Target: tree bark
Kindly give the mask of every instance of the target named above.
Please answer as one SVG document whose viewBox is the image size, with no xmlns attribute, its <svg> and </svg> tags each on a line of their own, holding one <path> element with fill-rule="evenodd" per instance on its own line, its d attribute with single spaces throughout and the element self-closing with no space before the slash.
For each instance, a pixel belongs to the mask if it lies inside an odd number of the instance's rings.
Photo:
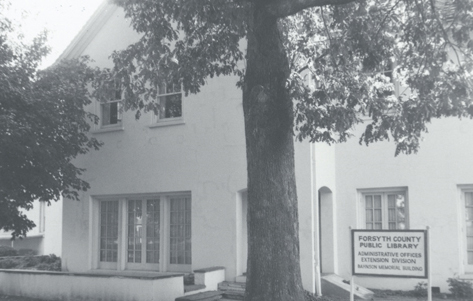
<svg viewBox="0 0 473 301">
<path fill-rule="evenodd" d="M 298 220 L 294 159 L 293 116 L 293 105 L 285 87 L 290 72 L 287 58 L 282 42 L 282 38 L 278 29 L 277 18 L 268 11 L 263 4 L 254 1 L 250 11 L 248 25 L 248 37 L 247 66 L 243 91 L 243 100 L 247 149 L 248 187 L 248 261 L 246 295 L 246 301 L 276 301 L 305 300 L 301 279 L 299 255 Z"/>
</svg>

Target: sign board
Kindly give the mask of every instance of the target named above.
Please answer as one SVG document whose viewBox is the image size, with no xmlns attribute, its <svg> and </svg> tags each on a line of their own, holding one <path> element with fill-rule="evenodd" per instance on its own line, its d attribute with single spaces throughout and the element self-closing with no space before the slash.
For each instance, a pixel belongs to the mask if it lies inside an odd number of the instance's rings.
<svg viewBox="0 0 473 301">
<path fill-rule="evenodd" d="M 427 234 L 425 230 L 351 230 L 352 234 L 352 275 L 378 276 L 401 277 L 416 278 L 428 278 L 427 263 Z"/>
</svg>

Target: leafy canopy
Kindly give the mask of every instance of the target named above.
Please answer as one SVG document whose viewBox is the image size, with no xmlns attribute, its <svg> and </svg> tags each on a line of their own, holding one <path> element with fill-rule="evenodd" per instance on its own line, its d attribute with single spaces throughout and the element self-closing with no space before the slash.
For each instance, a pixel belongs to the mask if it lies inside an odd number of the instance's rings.
<svg viewBox="0 0 473 301">
<path fill-rule="evenodd" d="M 468 0 L 364 0 L 338 5 L 341 1 L 300 0 L 296 1 L 190 0 L 159 1 L 147 0 L 114 0 L 123 7 L 135 30 L 142 34 L 141 39 L 124 50 L 113 54 L 115 65 L 112 74 L 122 82 L 125 88 L 125 109 L 137 110 L 137 117 L 141 111 L 155 110 L 155 101 L 160 83 L 180 80 L 186 93 L 197 93 L 208 77 L 233 74 L 244 77 L 245 55 L 245 37 L 249 28 L 247 16 L 248 8 L 256 3 L 266 3 L 280 19 L 280 27 L 292 69 L 287 84 L 295 106 L 295 129 L 298 138 L 331 143 L 344 141 L 350 137 L 353 126 L 364 121 L 366 128 L 359 143 L 370 143 L 391 138 L 396 142 L 396 153 L 409 153 L 417 151 L 421 134 L 427 130 L 426 125 L 431 119 L 444 116 L 471 117 L 473 113 L 472 100 L 472 57 L 473 2 Z"/>
<path fill-rule="evenodd" d="M 23 236 L 36 225 L 25 216 L 25 210 L 31 209 L 34 199 L 46 202 L 56 201 L 62 196 L 71 199 L 78 199 L 78 190 L 86 190 L 90 185 L 79 178 L 84 169 L 74 166 L 72 161 L 77 155 L 87 153 L 91 148 L 98 149 L 100 144 L 96 139 L 87 137 L 91 122 L 96 122 L 97 117 L 82 108 L 90 103 L 88 85 L 93 79 L 93 70 L 89 68 L 87 58 L 61 62 L 47 70 L 39 71 L 38 67 L 42 59 L 49 51 L 46 45 L 46 34 L 40 34 L 30 45 L 14 39 L 15 29 L 11 21 L 1 14 L 5 7 L 5 2 L 0 2 L 0 129 L 0 204 L 0 229 L 12 231 L 12 237 Z"/>
</svg>

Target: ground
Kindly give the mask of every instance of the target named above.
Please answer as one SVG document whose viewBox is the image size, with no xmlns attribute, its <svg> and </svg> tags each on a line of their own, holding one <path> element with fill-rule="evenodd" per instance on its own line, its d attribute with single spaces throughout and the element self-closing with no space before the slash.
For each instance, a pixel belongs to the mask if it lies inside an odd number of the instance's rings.
<svg viewBox="0 0 473 301">
<path fill-rule="evenodd" d="M 420 301 L 427 300 L 427 298 L 425 297 L 421 297 L 419 298 L 407 296 L 393 295 L 389 295 L 391 296 L 384 296 L 376 297 L 375 296 L 374 301 Z M 0 295 L 0 301 L 50 301 L 52 300 L 36 299 L 37 298 L 16 297 L 10 296 Z M 434 296 L 433 301 L 444 301 L 445 299 L 449 300 L 453 300 L 452 299 L 448 299 L 447 296 L 443 295 L 437 295 L 439 296 Z M 347 300 L 343 299 L 336 299 L 323 298 L 323 301 L 333 300 L 334 301 L 348 301 L 348 298 Z"/>
</svg>

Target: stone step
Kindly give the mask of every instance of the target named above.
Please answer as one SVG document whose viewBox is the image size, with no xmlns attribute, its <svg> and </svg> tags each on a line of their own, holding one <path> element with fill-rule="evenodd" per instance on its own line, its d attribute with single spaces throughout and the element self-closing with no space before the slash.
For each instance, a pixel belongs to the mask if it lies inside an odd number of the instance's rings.
<svg viewBox="0 0 473 301">
<path fill-rule="evenodd" d="M 330 274 L 322 276 L 321 280 L 322 289 L 322 294 L 328 296 L 333 296 L 341 298 L 350 298 L 350 293 L 351 289 L 350 282 L 335 274 Z M 355 283 L 355 289 L 354 294 L 356 299 L 372 300 L 374 295 L 373 292 Z"/>
<path fill-rule="evenodd" d="M 223 292 L 223 296 L 225 299 L 236 300 L 243 300 L 244 298 L 245 292 L 245 288 L 246 284 L 245 283 L 241 283 L 224 281 L 224 282 L 219 283 L 218 287 L 219 291 Z"/>
<path fill-rule="evenodd" d="M 208 301 L 221 300 L 222 298 L 223 292 L 215 291 L 205 291 L 207 292 L 203 292 L 185 296 L 180 297 L 175 299 L 175 301 Z"/>
<path fill-rule="evenodd" d="M 224 281 L 220 283 L 219 282 L 218 288 L 219 286 L 219 290 L 224 290 L 222 291 L 229 290 L 240 290 L 245 291 L 246 283 L 234 282 Z"/>
<path fill-rule="evenodd" d="M 193 291 L 202 290 L 200 289 L 204 289 L 207 287 L 204 285 L 198 285 L 192 284 L 194 285 L 184 285 L 184 292 L 187 293 Z"/>
</svg>

